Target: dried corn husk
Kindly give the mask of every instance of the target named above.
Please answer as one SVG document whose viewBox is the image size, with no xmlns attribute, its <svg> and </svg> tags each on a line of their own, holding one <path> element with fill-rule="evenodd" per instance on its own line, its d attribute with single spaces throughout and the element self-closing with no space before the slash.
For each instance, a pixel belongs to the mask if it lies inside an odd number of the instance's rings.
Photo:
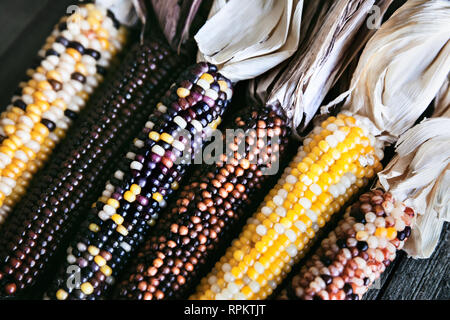
<svg viewBox="0 0 450 320">
<path fill-rule="evenodd" d="M 350 90 L 324 108 L 322 112 L 326 112 L 328 107 L 348 97 L 343 108 L 356 115 L 362 116 L 363 120 L 370 126 L 374 135 L 385 144 L 395 142 L 399 137 L 403 133 L 415 123 L 432 101 L 445 81 L 450 71 L 450 2 L 445 0 L 410 0 L 393 14 L 391 18 L 385 23 L 381 27 L 369 41 L 361 56 L 358 66 L 354 74 Z"/>
<path fill-rule="evenodd" d="M 434 106 L 434 111 L 433 116 L 436 117 L 450 117 L 450 80 L 448 77 L 447 79 L 439 91 L 438 94 L 435 99 Z"/>
<path fill-rule="evenodd" d="M 221 73 L 234 82 L 253 78 L 269 70 L 294 54 L 298 46 L 300 35 L 300 28 L 303 0 L 248 0 L 244 1 L 236 0 L 215 0 L 211 9 L 209 19 L 194 37 L 199 47 L 198 61 L 206 61 L 218 65 Z"/>
<path fill-rule="evenodd" d="M 390 191 L 396 199 L 413 208 L 418 213 L 412 226 L 412 234 L 404 248 L 407 253 L 416 258 L 427 258 L 431 256 L 439 240 L 440 232 L 445 221 L 450 221 L 450 116 L 450 108 L 446 108 L 444 117 L 427 119 L 405 132 L 400 138 L 396 146 L 396 155 L 382 172 L 378 174 L 380 185 L 386 190 Z M 437 111 L 442 113 L 442 109 Z"/>
<path fill-rule="evenodd" d="M 300 49 L 287 67 L 279 67 L 251 84 L 250 89 L 251 95 L 257 96 L 259 100 L 266 101 L 270 103 L 280 103 L 292 120 L 292 125 L 301 132 L 313 118 L 327 93 L 350 62 L 364 45 L 368 38 L 376 31 L 367 28 L 366 22 L 373 6 L 377 5 L 380 9 L 380 15 L 376 18 L 381 19 L 391 1 L 343 0 L 335 1 L 306 1 L 301 34 L 303 39 Z M 316 21 L 312 25 L 310 21 Z"/>
<path fill-rule="evenodd" d="M 110 10 L 113 12 L 117 20 L 122 24 L 129 26 L 136 24 L 138 20 L 138 13 L 139 11 L 135 8 L 139 8 L 138 4 L 139 0 L 96 0 L 95 3 L 100 6 Z"/>
</svg>

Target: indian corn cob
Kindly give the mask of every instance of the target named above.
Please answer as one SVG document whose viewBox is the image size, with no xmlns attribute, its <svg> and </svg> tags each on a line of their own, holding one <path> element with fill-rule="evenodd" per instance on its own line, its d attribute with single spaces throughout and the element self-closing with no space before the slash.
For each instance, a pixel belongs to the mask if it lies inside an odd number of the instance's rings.
<svg viewBox="0 0 450 320">
<path fill-rule="evenodd" d="M 219 74 L 216 66 L 206 63 L 199 63 L 185 71 L 158 104 L 157 111 L 152 114 L 141 133 L 129 150 L 108 182 L 102 195 L 93 207 L 88 217 L 75 237 L 67 251 L 67 257 L 60 272 L 48 292 L 48 297 L 61 300 L 70 299 L 93 299 L 104 297 L 114 279 L 122 269 L 137 246 L 144 241 L 148 229 L 153 226 L 162 208 L 166 207 L 168 198 L 178 187 L 179 182 L 194 157 L 201 149 L 204 141 L 220 123 L 222 114 L 228 105 L 232 95 L 231 82 Z M 77 266 L 80 283 L 74 283 L 66 272 L 70 266 Z"/>
<path fill-rule="evenodd" d="M 347 209 L 343 219 L 339 223 L 335 230 L 330 233 L 327 238 L 323 240 L 320 247 L 302 268 L 299 274 L 293 277 L 281 294 L 282 299 L 290 298 L 312 300 L 310 299 L 331 300 L 359 300 L 372 284 L 395 258 L 397 250 L 401 249 L 411 233 L 411 223 L 414 216 L 414 210 L 395 200 L 390 193 L 377 189 L 360 196 L 358 201 Z"/>
<path fill-rule="evenodd" d="M 375 147 L 375 139 L 369 133 L 363 123 L 351 116 L 340 114 L 336 117 L 330 117 L 312 131 L 304 141 L 296 156 L 255 214 L 249 220 L 238 238 L 233 241 L 232 245 L 216 265 L 211 273 L 202 280 L 193 299 L 264 299 L 269 296 L 290 270 L 293 264 L 298 261 L 318 230 L 343 206 L 350 197 L 358 192 L 381 168 L 380 160 L 383 156 L 382 151 Z"/>
<path fill-rule="evenodd" d="M 263 108 L 250 108 L 235 118 L 234 129 L 242 130 L 241 135 L 237 134 L 232 141 L 226 140 L 229 151 L 221 155 L 219 163 L 206 166 L 193 174 L 193 178 L 184 188 L 175 204 L 170 207 L 169 213 L 162 218 L 131 265 L 131 271 L 119 286 L 117 296 L 121 298 L 136 299 L 145 299 L 184 298 L 195 283 L 209 268 L 219 249 L 224 247 L 230 239 L 230 234 L 248 215 L 248 210 L 258 197 L 258 193 L 271 177 L 263 172 L 273 163 L 277 162 L 287 146 L 289 131 L 286 127 L 286 119 L 280 107 L 268 105 Z M 267 141 L 263 138 L 276 136 L 279 140 L 275 142 Z M 246 144 L 244 152 L 238 150 L 242 144 Z"/>
<path fill-rule="evenodd" d="M 0 225 L 16 202 L 24 193 L 32 176 L 47 159 L 55 145 L 64 135 L 71 122 L 69 114 L 80 112 L 93 90 L 103 78 L 103 74 L 113 55 L 121 47 L 124 40 L 124 29 L 119 29 L 107 13 L 91 4 L 85 6 L 77 13 L 62 20 L 39 54 L 42 59 L 39 66 L 34 70 L 29 70 L 30 79 L 26 82 L 21 83 L 20 95 L 13 97 L 12 103 L 0 117 Z"/>
<path fill-rule="evenodd" d="M 92 197 L 93 185 L 106 182 L 102 175 L 107 173 L 105 166 L 110 158 L 121 152 L 123 145 L 130 140 L 145 123 L 147 115 L 153 111 L 154 104 L 148 103 L 151 96 L 166 90 L 171 80 L 172 74 L 176 73 L 175 66 L 178 62 L 164 46 L 154 41 L 148 41 L 142 45 L 136 44 L 131 50 L 120 67 L 111 77 L 113 81 L 108 83 L 103 94 L 98 96 L 93 106 L 86 110 L 77 121 L 79 128 L 75 128 L 48 167 L 40 174 L 40 178 L 31 189 L 26 199 L 20 203 L 13 215 L 8 219 L 4 226 L 4 235 L 0 241 L 0 276 L 3 289 L 2 294 L 15 295 L 34 284 L 36 279 L 47 267 L 48 262 L 70 229 L 72 224 L 76 224 L 83 211 L 78 206 L 84 202 L 96 200 Z"/>
</svg>

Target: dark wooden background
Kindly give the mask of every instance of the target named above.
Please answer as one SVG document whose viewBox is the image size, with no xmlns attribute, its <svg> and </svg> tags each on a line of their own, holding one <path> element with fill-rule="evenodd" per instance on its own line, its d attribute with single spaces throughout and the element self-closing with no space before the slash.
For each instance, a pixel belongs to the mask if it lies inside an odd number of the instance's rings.
<svg viewBox="0 0 450 320">
<path fill-rule="evenodd" d="M 61 16 L 66 12 L 69 5 L 77 2 L 73 0 L 15 0 L 9 1 L 1 0 L 0 5 L 0 111 L 6 107 L 19 82 L 24 78 L 26 69 L 31 65 L 43 43 Z M 447 224 L 442 233 L 439 246 L 431 258 L 426 260 L 415 260 L 407 257 L 402 251 L 384 274 L 379 284 L 379 289 L 371 289 L 365 297 L 367 299 L 437 299 L 450 300 L 450 276 L 449 224 Z"/>
</svg>

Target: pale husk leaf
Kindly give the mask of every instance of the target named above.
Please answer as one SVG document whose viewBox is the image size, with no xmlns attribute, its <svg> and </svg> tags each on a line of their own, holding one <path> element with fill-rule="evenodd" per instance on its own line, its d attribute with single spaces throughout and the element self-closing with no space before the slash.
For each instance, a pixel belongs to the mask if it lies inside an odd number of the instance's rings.
<svg viewBox="0 0 450 320">
<path fill-rule="evenodd" d="M 253 78 L 271 69 L 295 53 L 299 44 L 301 16 L 303 4 L 303 0 L 248 0 L 244 1 L 236 0 L 215 0 L 208 20 L 195 36 L 199 48 L 198 61 L 206 61 L 218 65 L 221 73 L 234 82 Z"/>
<path fill-rule="evenodd" d="M 448 77 L 445 82 L 442 86 L 437 95 L 434 102 L 434 111 L 433 116 L 436 117 L 442 117 L 440 116 L 450 117 L 450 81 Z"/>
<path fill-rule="evenodd" d="M 409 255 L 416 258 L 427 258 L 431 256 L 438 242 L 443 223 L 450 220 L 450 129 L 450 118 L 445 117 L 427 119 L 405 132 L 400 138 L 396 146 L 396 155 L 384 170 L 378 174 L 379 184 L 387 191 L 391 192 L 397 201 L 404 201 L 406 205 L 412 207 L 417 214 L 412 226 L 412 234 L 404 248 Z M 445 113 L 449 113 L 448 107 Z"/>
<path fill-rule="evenodd" d="M 450 71 L 450 2 L 445 0 L 410 0 L 395 12 L 389 20 L 385 22 L 370 40 L 362 54 L 352 80 L 351 88 L 322 110 L 326 111 L 331 106 L 348 97 L 343 108 L 356 115 L 366 117 L 371 121 L 373 134 L 381 141 L 385 143 L 391 143 L 396 141 L 402 133 L 412 126 L 429 105 L 440 89 Z"/>
</svg>

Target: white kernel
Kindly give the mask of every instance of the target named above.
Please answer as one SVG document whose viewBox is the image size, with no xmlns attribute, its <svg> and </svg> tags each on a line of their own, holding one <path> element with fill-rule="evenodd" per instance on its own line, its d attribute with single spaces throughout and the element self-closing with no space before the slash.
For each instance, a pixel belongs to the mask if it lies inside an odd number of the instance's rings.
<svg viewBox="0 0 450 320">
<path fill-rule="evenodd" d="M 337 198 L 339 195 L 339 191 L 337 187 L 335 186 L 337 185 L 333 185 L 329 187 L 328 192 L 334 197 L 332 198 Z"/>
<path fill-rule="evenodd" d="M 322 190 L 320 186 L 316 184 L 312 184 L 309 188 L 314 194 L 318 196 L 319 195 L 322 193 Z"/>
<path fill-rule="evenodd" d="M 272 209 L 266 206 L 264 206 L 263 208 L 262 206 L 261 212 L 265 215 L 267 216 L 271 214 L 272 213 Z"/>
<path fill-rule="evenodd" d="M 275 232 L 276 232 L 281 235 L 282 234 L 285 232 L 285 229 L 283 225 L 279 223 L 278 223 L 276 224 L 275 224 L 274 228 Z"/>
<path fill-rule="evenodd" d="M 289 245 L 286 249 L 286 251 L 290 257 L 294 257 L 296 256 L 298 252 L 297 247 L 293 244 Z"/>
<path fill-rule="evenodd" d="M 264 266 L 259 262 L 257 262 L 254 264 L 254 268 L 259 274 L 263 274 L 265 270 Z"/>
<path fill-rule="evenodd" d="M 156 154 L 161 157 L 163 157 L 165 153 L 165 152 L 164 148 L 159 145 L 154 145 L 152 148 L 152 152 Z"/>
<path fill-rule="evenodd" d="M 209 82 L 203 79 L 199 79 L 197 82 L 197 86 L 198 85 L 204 89 L 205 91 L 209 89 L 210 89 L 210 85 Z"/>
<path fill-rule="evenodd" d="M 282 198 L 278 195 L 277 195 L 273 197 L 273 202 L 278 206 L 282 206 L 284 201 L 283 202 L 283 198 Z"/>
<path fill-rule="evenodd" d="M 103 211 L 110 216 L 111 216 L 116 213 L 115 207 L 114 209 L 112 206 L 108 205 L 104 205 L 103 207 Z"/>
<path fill-rule="evenodd" d="M 124 175 L 124 174 L 121 170 L 117 170 L 114 174 L 114 177 L 119 180 L 122 180 Z"/>
<path fill-rule="evenodd" d="M 281 217 L 285 217 L 286 215 L 286 209 L 283 207 L 277 207 L 275 211 L 277 215 Z"/>
<path fill-rule="evenodd" d="M 284 199 L 288 196 L 288 192 L 284 189 L 280 189 L 278 192 L 278 195 Z"/>
<path fill-rule="evenodd" d="M 286 178 L 286 182 L 293 185 L 294 184 L 297 182 L 297 178 L 296 177 L 292 175 L 288 175 Z"/>
<path fill-rule="evenodd" d="M 263 225 L 258 225 L 256 229 L 256 233 L 262 237 L 262 236 L 266 235 L 267 231 L 267 228 Z"/>
<path fill-rule="evenodd" d="M 179 116 L 176 116 L 174 119 L 174 121 L 179 127 L 183 129 L 186 128 L 187 124 L 187 123 L 184 119 Z"/>
<path fill-rule="evenodd" d="M 289 239 L 291 242 L 295 242 L 297 238 L 297 237 L 294 231 L 290 229 L 286 230 L 285 234 Z"/>
<path fill-rule="evenodd" d="M 231 270 L 231 266 L 227 263 L 226 263 L 222 265 L 222 271 L 225 272 L 230 272 Z"/>
<path fill-rule="evenodd" d="M 299 200 L 299 204 L 303 206 L 306 209 L 310 209 L 312 204 L 310 200 L 306 198 L 302 198 Z"/>
<path fill-rule="evenodd" d="M 307 228 L 305 224 L 301 221 L 297 220 L 299 221 L 297 221 L 294 223 L 295 227 L 301 231 L 302 233 L 306 232 Z"/>
<path fill-rule="evenodd" d="M 305 214 L 310 218 L 312 222 L 316 222 L 318 218 L 317 213 L 315 211 L 308 209 Z"/>
</svg>

